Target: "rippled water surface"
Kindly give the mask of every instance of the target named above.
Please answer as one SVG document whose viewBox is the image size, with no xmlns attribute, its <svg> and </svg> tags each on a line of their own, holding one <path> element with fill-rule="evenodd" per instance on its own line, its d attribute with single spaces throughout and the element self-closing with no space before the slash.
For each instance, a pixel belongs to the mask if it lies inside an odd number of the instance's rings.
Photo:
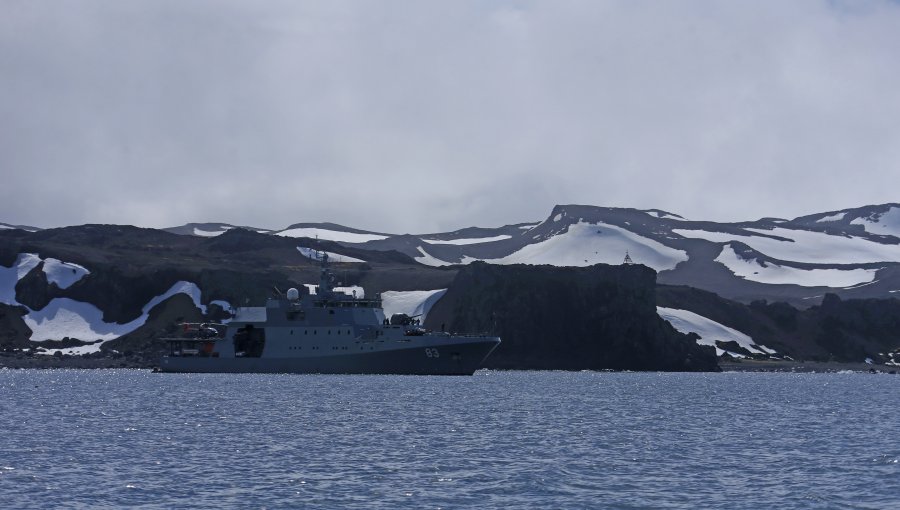
<svg viewBox="0 0 900 510">
<path fill-rule="evenodd" d="M 900 376 L 857 374 L 716 374 L 481 372 L 472 377 L 240 375 L 176 375 L 124 370 L 72 371 L 0 370 L 0 504 L 4 508 L 98 507 L 387 508 L 766 508 L 900 508 Z"/>
</svg>

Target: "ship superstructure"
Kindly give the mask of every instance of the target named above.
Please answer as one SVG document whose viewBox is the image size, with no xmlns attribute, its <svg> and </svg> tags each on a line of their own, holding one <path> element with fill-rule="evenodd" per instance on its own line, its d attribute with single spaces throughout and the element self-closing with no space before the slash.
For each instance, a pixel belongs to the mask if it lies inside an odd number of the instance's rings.
<svg viewBox="0 0 900 510">
<path fill-rule="evenodd" d="M 327 254 L 323 254 L 320 281 L 316 290 L 291 288 L 285 294 L 269 299 L 264 307 L 245 307 L 235 310 L 234 317 L 227 325 L 211 324 L 183 325 L 179 334 L 167 337 L 167 355 L 161 359 L 160 370 L 168 372 L 253 372 L 379 374 L 428 374 L 457 375 L 472 374 L 500 342 L 500 337 L 484 335 L 460 335 L 425 330 L 417 318 L 398 313 L 386 319 L 379 297 L 372 299 L 336 291 L 333 285 L 334 278 L 328 267 Z"/>
</svg>

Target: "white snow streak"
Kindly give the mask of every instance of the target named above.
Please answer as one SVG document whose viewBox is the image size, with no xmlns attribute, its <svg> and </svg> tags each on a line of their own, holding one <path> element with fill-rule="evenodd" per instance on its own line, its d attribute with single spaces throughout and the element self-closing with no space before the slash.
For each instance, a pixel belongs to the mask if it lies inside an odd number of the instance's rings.
<svg viewBox="0 0 900 510">
<path fill-rule="evenodd" d="M 382 240 L 387 238 L 387 236 L 374 234 L 357 233 L 338 231 L 316 228 L 295 228 L 276 233 L 276 235 L 286 237 L 304 237 L 351 243 L 362 243 L 375 240 Z"/>
<path fill-rule="evenodd" d="M 780 260 L 819 264 L 856 264 L 886 262 L 900 262 L 900 244 L 881 244 L 860 237 L 833 235 L 823 233 L 777 227 L 771 230 L 761 229 L 746 229 L 747 234 L 736 234 L 698 230 L 673 229 L 674 233 L 690 238 L 705 239 L 712 242 L 725 243 L 732 241 L 739 241 L 772 258 Z M 790 239 L 783 241 L 761 236 L 757 234 L 771 235 Z"/>
<path fill-rule="evenodd" d="M 428 244 L 441 244 L 462 245 L 466 245 L 491 242 L 509 239 L 513 236 L 507 235 L 497 235 L 497 236 L 482 238 L 464 238 L 448 240 L 428 239 L 421 239 Z"/>
<path fill-rule="evenodd" d="M 741 355 L 722 350 L 716 346 L 715 341 L 727 342 L 734 341 L 749 352 L 757 354 L 774 353 L 775 351 L 766 347 L 757 345 L 753 342 L 752 338 L 745 334 L 692 312 L 685 310 L 661 307 L 657 307 L 658 315 L 669 322 L 677 330 L 683 333 L 695 333 L 701 337 L 696 341 L 700 345 L 715 346 L 718 357 L 725 353 L 735 357 L 745 357 Z"/>
<path fill-rule="evenodd" d="M 808 270 L 780 265 L 769 262 L 762 262 L 755 258 L 749 259 L 743 259 L 736 253 L 731 244 L 726 244 L 715 261 L 724 265 L 737 276 L 741 277 L 747 280 L 767 284 L 789 284 L 810 287 L 823 286 L 827 287 L 842 288 L 872 282 L 876 275 L 877 269 L 853 269 L 849 270 L 835 269 L 812 269 Z"/>
</svg>

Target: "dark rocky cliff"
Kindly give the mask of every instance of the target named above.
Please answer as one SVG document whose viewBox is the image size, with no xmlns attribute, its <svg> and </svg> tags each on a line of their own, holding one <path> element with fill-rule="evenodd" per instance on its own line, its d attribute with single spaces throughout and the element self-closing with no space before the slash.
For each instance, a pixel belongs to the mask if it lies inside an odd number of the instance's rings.
<svg viewBox="0 0 900 510">
<path fill-rule="evenodd" d="M 644 266 L 619 266 L 597 265 L 581 268 L 515 265 L 503 266 L 474 263 L 460 269 L 448 292 L 429 313 L 426 326 L 439 331 L 443 325 L 450 331 L 469 333 L 486 332 L 500 336 L 503 342 L 485 363 L 490 368 L 559 369 L 571 370 L 588 369 L 694 371 L 718 370 L 713 348 L 697 346 L 692 337 L 679 333 L 657 315 L 655 298 L 656 272 Z"/>
</svg>

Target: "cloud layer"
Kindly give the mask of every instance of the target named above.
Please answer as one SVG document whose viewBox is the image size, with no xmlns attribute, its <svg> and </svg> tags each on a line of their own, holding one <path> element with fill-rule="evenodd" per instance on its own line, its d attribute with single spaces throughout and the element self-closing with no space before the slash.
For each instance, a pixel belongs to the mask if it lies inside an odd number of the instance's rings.
<svg viewBox="0 0 900 510">
<path fill-rule="evenodd" d="M 369 2 L 86 1 L 74 3 L 10 0 L 0 21 L 0 221 L 47 226 L 102 222 L 161 227 L 193 221 L 216 221 L 276 228 L 300 221 L 329 221 L 390 232 L 421 232 L 542 219 L 556 202 L 666 209 L 696 219 L 739 220 L 768 215 L 787 216 L 896 200 L 900 174 L 900 4 L 888 1 L 647 2 L 643 1 Z"/>
</svg>

